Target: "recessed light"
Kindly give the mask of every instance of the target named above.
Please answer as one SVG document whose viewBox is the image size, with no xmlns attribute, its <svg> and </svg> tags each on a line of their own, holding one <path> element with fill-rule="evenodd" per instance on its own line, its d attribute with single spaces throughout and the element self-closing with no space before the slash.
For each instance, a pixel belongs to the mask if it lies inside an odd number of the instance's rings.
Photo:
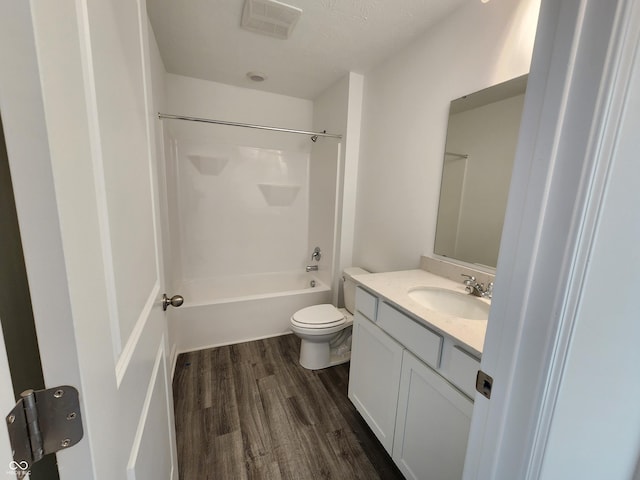
<svg viewBox="0 0 640 480">
<path fill-rule="evenodd" d="M 246 74 L 249 79 L 255 82 L 263 82 L 267 77 L 266 75 L 260 72 L 249 72 Z"/>
</svg>

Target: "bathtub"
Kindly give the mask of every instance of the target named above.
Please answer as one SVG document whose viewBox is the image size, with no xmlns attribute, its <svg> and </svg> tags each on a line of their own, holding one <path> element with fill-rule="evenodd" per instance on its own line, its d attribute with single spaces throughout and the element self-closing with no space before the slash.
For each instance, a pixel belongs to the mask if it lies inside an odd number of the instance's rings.
<svg viewBox="0 0 640 480">
<path fill-rule="evenodd" d="M 297 272 L 279 272 L 266 274 L 243 275 L 206 279 L 184 282 L 180 291 L 185 300 L 182 306 L 171 310 L 169 319 L 173 338 L 175 342 L 172 350 L 177 353 L 242 342 L 290 333 L 290 317 L 296 311 L 307 306 L 331 302 L 331 289 L 313 273 Z"/>
</svg>

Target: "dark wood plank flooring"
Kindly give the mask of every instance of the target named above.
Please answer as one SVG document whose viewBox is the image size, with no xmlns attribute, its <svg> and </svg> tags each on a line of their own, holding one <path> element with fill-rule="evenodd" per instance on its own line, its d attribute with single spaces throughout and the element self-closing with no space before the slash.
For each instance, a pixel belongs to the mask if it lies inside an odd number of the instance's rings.
<svg viewBox="0 0 640 480">
<path fill-rule="evenodd" d="M 178 455 L 181 480 L 291 479 L 302 480 L 329 479 L 360 479 L 367 480 L 404 478 L 347 397 L 348 377 L 348 364 L 312 372 L 298 365 L 299 339 L 291 334 L 267 339 L 182 354 L 178 357 L 173 386 L 176 420 Z"/>
</svg>

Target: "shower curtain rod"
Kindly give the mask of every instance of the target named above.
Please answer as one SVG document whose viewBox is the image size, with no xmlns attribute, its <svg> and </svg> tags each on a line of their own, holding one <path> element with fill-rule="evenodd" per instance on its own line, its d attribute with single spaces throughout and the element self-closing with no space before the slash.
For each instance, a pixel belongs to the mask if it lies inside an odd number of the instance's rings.
<svg viewBox="0 0 640 480">
<path fill-rule="evenodd" d="M 461 158 L 467 159 L 469 156 L 468 154 L 463 154 L 452 152 L 445 151 L 445 155 L 458 157 Z"/>
<path fill-rule="evenodd" d="M 342 139 L 342 135 L 338 134 L 332 134 L 324 132 L 318 132 L 298 130 L 267 126 L 226 121 L 202 118 L 185 116 L 160 113 L 158 113 L 158 118 L 163 119 L 172 119 L 224 125 L 250 128 L 298 134 L 308 135 L 314 137 L 326 137 Z"/>
</svg>

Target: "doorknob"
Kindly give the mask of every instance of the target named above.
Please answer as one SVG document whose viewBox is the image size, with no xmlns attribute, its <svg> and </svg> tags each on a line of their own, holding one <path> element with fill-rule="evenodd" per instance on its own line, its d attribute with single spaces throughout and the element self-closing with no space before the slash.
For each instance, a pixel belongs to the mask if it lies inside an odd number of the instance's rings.
<svg viewBox="0 0 640 480">
<path fill-rule="evenodd" d="M 162 306 L 164 311 L 166 311 L 168 307 L 169 306 L 178 307 L 182 305 L 184 301 L 184 298 L 180 295 L 175 295 L 170 298 L 165 293 L 162 297 Z"/>
</svg>

